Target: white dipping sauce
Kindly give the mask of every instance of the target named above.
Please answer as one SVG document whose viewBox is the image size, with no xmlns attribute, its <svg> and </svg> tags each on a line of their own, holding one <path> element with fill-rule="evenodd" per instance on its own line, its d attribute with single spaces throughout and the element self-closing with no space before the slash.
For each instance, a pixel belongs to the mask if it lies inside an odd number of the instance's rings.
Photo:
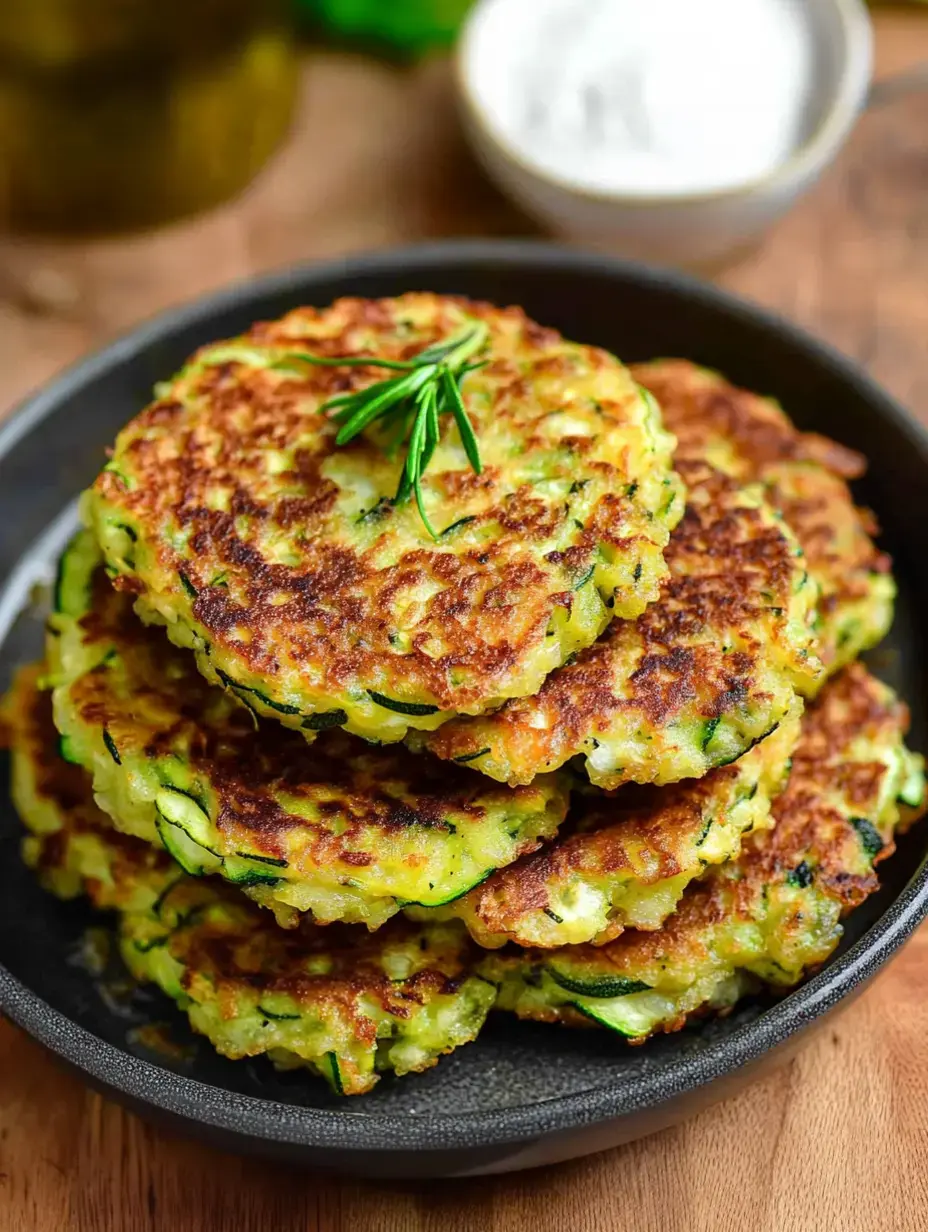
<svg viewBox="0 0 928 1232">
<path fill-rule="evenodd" d="M 486 0 L 472 24 L 466 48 L 465 70 L 479 106 L 507 144 L 542 170 L 589 190 L 644 195 L 681 195 L 734 188 L 764 177 L 787 159 L 805 136 L 805 120 L 814 84 L 813 39 L 802 0 Z"/>
</svg>

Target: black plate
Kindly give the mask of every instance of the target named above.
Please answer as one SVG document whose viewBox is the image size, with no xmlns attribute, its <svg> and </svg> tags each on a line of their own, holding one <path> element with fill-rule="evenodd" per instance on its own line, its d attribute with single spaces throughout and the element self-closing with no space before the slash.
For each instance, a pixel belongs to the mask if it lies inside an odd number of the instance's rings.
<svg viewBox="0 0 928 1232">
<path fill-rule="evenodd" d="M 76 958 L 91 914 L 80 904 L 62 905 L 41 893 L 17 862 L 17 821 L 0 783 L 0 864 L 6 875 L 0 903 L 0 1009 L 96 1085 L 149 1116 L 227 1146 L 371 1175 L 445 1175 L 531 1166 L 596 1150 L 663 1126 L 730 1090 L 871 977 L 928 913 L 927 828 L 917 828 L 883 870 L 884 889 L 852 917 L 841 951 L 817 976 L 784 1000 L 747 1004 L 729 1018 L 630 1050 L 608 1034 L 493 1020 L 478 1042 L 445 1059 L 430 1074 L 384 1081 L 366 1098 L 339 1102 L 311 1077 L 278 1074 L 265 1062 L 231 1063 L 196 1041 L 160 994 L 123 995 L 111 983 L 95 984 Z M 684 277 L 537 244 L 447 243 L 287 271 L 165 315 L 60 377 L 0 430 L 0 576 L 10 580 L 0 598 L 0 686 L 14 665 L 37 653 L 41 631 L 36 615 L 20 614 L 36 580 L 48 579 L 56 551 L 74 521 L 70 501 L 94 476 L 117 429 L 147 402 L 154 382 L 175 372 L 193 348 L 304 303 L 323 305 L 340 295 L 382 296 L 418 288 L 522 304 L 533 317 L 632 360 L 679 354 L 721 369 L 737 382 L 780 397 L 801 426 L 825 432 L 869 455 L 872 470 L 859 496 L 880 513 L 902 591 L 894 637 L 874 662 L 885 677 L 902 686 L 914 710 L 913 744 L 925 748 L 925 662 L 911 617 L 928 607 L 928 577 L 919 562 L 928 514 L 928 434 L 848 362 L 779 320 Z M 156 1019 L 169 1022 L 172 1037 L 190 1046 L 180 1060 L 141 1047 L 132 1027 Z"/>
</svg>

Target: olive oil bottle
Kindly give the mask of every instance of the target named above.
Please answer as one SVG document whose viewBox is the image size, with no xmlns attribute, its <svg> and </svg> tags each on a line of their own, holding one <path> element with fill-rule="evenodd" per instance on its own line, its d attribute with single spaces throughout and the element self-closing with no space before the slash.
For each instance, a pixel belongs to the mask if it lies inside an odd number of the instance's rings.
<svg viewBox="0 0 928 1232">
<path fill-rule="evenodd" d="M 283 1 L 271 0 L 2 0 L 0 7 L 0 227 L 58 233 L 110 231 L 150 226 L 217 204 L 246 186 L 276 147 L 290 123 L 296 90 L 297 60 Z"/>
</svg>

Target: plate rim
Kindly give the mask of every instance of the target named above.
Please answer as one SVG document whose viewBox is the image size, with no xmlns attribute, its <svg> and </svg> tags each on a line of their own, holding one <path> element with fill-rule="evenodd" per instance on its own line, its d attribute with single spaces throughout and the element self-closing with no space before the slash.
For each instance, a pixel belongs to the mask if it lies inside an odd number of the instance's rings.
<svg viewBox="0 0 928 1232">
<path fill-rule="evenodd" d="M 440 1151 L 521 1145 L 575 1129 L 606 1124 L 640 1111 L 655 1109 L 759 1060 L 811 1025 L 881 969 L 928 915 L 928 856 L 889 908 L 844 955 L 735 1032 L 652 1074 L 639 1077 L 624 1091 L 622 1079 L 585 1091 L 509 1107 L 464 1113 L 368 1114 L 361 1107 L 320 1109 L 237 1093 L 169 1070 L 102 1039 L 54 1008 L 0 966 L 0 1010 L 35 1041 L 103 1086 L 133 1101 L 216 1130 L 283 1145 L 343 1151 L 400 1154 L 411 1150 Z"/>
<path fill-rule="evenodd" d="M 411 1150 L 465 1150 L 479 1147 L 516 1146 L 567 1131 L 608 1123 L 690 1093 L 759 1059 L 810 1025 L 880 969 L 928 915 L 928 856 L 924 857 L 903 890 L 855 944 L 795 990 L 726 1037 L 626 1085 L 621 1078 L 584 1091 L 509 1107 L 464 1113 L 366 1113 L 362 1107 L 319 1109 L 241 1094 L 168 1070 L 103 1040 L 53 1008 L 0 964 L 0 1011 L 40 1043 L 98 1083 L 133 1101 L 215 1129 L 278 1144 L 353 1152 L 399 1153 Z M 848 357 L 777 314 L 687 274 L 541 241 L 476 239 L 429 242 L 324 261 L 309 261 L 237 282 L 185 304 L 168 308 L 61 372 L 13 409 L 0 427 L 0 460 L 78 390 L 173 334 L 258 298 L 298 291 L 308 283 L 434 267 L 491 265 L 595 273 L 664 289 L 775 333 L 860 393 L 878 419 L 891 421 L 928 464 L 928 430 Z"/>
</svg>

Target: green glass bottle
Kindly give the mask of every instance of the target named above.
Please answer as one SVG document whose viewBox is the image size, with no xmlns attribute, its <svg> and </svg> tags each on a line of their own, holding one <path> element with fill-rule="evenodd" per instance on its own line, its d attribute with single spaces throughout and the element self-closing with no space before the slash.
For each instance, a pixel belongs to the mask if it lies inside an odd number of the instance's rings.
<svg viewBox="0 0 928 1232">
<path fill-rule="evenodd" d="M 473 0 L 296 0 L 302 11 L 337 37 L 376 43 L 405 55 L 419 55 L 434 46 L 446 46 L 452 43 Z"/>
</svg>

